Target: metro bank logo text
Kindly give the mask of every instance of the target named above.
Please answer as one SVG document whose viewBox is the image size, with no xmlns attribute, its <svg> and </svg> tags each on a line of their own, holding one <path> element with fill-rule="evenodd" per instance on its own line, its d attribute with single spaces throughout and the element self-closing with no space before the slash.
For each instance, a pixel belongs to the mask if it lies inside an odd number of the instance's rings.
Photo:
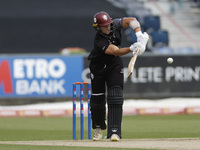
<svg viewBox="0 0 200 150">
<path fill-rule="evenodd" d="M 33 94 L 46 94 L 44 93 L 53 94 L 61 93 L 63 94 L 65 93 L 65 89 L 63 87 L 65 81 L 62 78 L 66 72 L 66 68 L 65 64 L 62 60 L 58 59 L 53 59 L 49 61 L 48 61 L 44 59 L 15 59 L 13 63 L 15 64 L 13 66 L 14 70 L 13 75 L 16 80 L 17 78 L 16 85 L 16 93 L 20 95 Z"/>
<path fill-rule="evenodd" d="M 23 97 L 41 97 L 58 96 L 62 96 L 71 95 L 71 90 L 69 91 L 67 86 L 72 84 L 73 80 L 79 80 L 69 76 L 73 74 L 72 65 L 71 58 L 67 59 L 63 57 L 43 57 L 45 58 L 39 57 L 25 57 L 17 58 L 13 57 L 6 59 L 0 59 L 0 96 L 7 97 L 11 96 L 12 97 L 18 96 Z M 80 66 L 81 61 L 76 60 L 76 64 L 78 62 Z M 70 70 L 70 74 L 66 73 Z M 77 66 L 80 70 L 82 68 Z"/>
</svg>

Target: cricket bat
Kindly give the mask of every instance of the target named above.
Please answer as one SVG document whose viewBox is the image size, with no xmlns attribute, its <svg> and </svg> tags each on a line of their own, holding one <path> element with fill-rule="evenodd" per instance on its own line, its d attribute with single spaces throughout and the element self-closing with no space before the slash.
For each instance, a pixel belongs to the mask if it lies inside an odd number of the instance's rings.
<svg viewBox="0 0 200 150">
<path fill-rule="evenodd" d="M 138 55 L 137 54 L 139 51 L 139 49 L 137 49 L 136 52 L 131 59 L 128 66 L 128 74 L 127 78 L 128 78 L 132 75 L 134 68 L 135 63 Z"/>
</svg>

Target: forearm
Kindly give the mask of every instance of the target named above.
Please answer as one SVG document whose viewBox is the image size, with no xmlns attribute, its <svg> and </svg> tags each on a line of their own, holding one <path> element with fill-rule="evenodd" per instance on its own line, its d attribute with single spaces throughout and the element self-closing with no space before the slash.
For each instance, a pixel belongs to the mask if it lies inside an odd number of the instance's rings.
<svg viewBox="0 0 200 150">
<path fill-rule="evenodd" d="M 115 55 L 120 56 L 125 55 L 131 52 L 131 51 L 129 47 L 123 47 L 125 48 L 116 49 L 115 51 Z"/>
<path fill-rule="evenodd" d="M 121 56 L 130 53 L 128 52 L 132 52 L 131 51 L 129 47 L 119 48 L 116 46 L 112 44 L 110 44 L 105 53 L 111 55 Z"/>
</svg>

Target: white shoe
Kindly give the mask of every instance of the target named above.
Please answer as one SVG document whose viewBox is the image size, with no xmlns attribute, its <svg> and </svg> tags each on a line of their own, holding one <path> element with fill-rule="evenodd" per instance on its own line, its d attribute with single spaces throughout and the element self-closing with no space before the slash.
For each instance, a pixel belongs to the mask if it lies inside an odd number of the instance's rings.
<svg viewBox="0 0 200 150">
<path fill-rule="evenodd" d="M 111 138 L 109 139 L 112 141 L 119 141 L 120 139 L 120 137 L 116 134 L 112 134 Z"/>
<path fill-rule="evenodd" d="M 100 128 L 96 128 L 94 132 L 93 141 L 97 141 L 101 139 L 102 139 L 102 129 Z"/>
</svg>

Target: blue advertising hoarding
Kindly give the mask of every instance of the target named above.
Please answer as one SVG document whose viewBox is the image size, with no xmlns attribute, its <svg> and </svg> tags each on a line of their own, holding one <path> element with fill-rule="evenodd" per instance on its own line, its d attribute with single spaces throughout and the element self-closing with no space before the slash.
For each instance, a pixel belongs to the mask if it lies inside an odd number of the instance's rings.
<svg viewBox="0 0 200 150">
<path fill-rule="evenodd" d="M 72 86 L 73 82 L 82 82 L 81 75 L 83 69 L 83 56 L 66 56 L 68 57 L 57 55 L 58 56 L 53 55 L 49 55 L 45 56 L 46 55 L 27 56 L 5 56 L 0 57 L 0 98 L 13 97 L 32 97 L 30 98 L 37 97 L 68 97 L 72 95 Z"/>
</svg>

